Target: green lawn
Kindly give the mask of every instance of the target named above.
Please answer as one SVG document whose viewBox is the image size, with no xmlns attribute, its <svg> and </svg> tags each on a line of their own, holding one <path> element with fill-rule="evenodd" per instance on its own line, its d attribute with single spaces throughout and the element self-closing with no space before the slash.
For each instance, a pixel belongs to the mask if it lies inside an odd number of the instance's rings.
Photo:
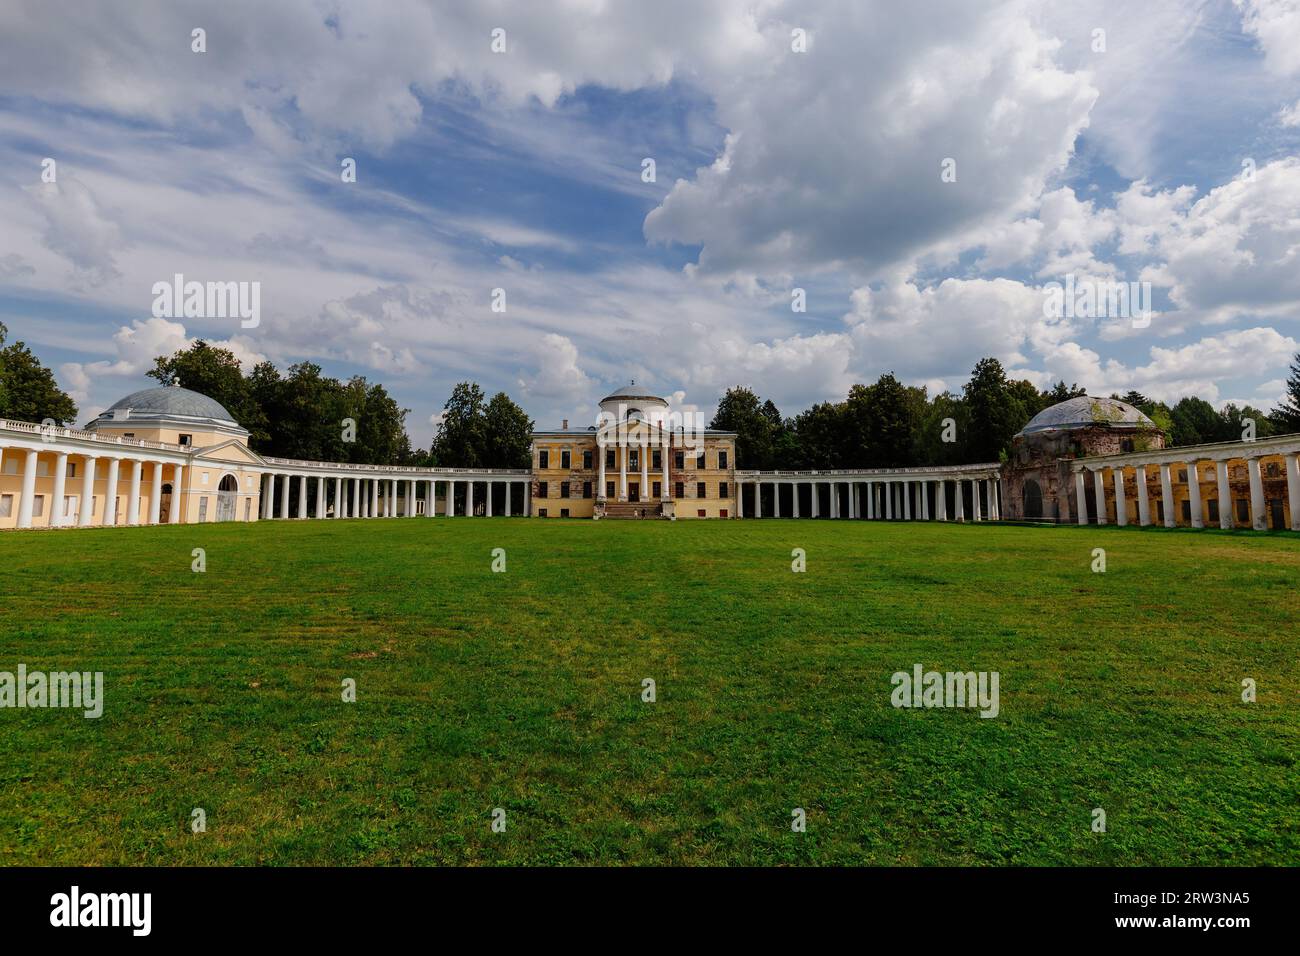
<svg viewBox="0 0 1300 956">
<path fill-rule="evenodd" d="M 1293 864 L 1300 860 L 1300 591 L 1300 537 L 1241 533 L 776 520 L 698 523 L 417 518 L 0 534 L 0 670 L 103 670 L 106 710 L 98 721 L 67 710 L 0 710 L 0 862 L 8 864 L 430 864 L 438 863 L 907 864 Z M 890 675 L 918 663 L 933 669 L 1000 672 L 1001 715 L 981 720 L 974 710 L 903 710 L 890 706 Z M 1108 573 L 1091 573 L 1092 548 L 1106 548 Z M 791 573 L 791 548 L 807 550 L 807 573 Z M 190 832 L 192 808 L 206 809 L 208 832 Z M 790 831 L 793 807 L 807 810 L 807 833 Z M 507 550 L 507 573 L 491 572 L 492 548 Z M 1257 680 L 1258 702 L 1242 703 L 1241 680 Z M 492 808 L 506 808 L 506 833 L 491 832 Z M 1107 811 L 1107 833 L 1091 832 L 1093 807 Z M 358 702 L 341 701 L 342 679 L 356 679 Z M 193 548 L 206 549 L 207 573 L 191 571 Z M 644 677 L 657 681 L 657 701 L 641 702 Z"/>
</svg>

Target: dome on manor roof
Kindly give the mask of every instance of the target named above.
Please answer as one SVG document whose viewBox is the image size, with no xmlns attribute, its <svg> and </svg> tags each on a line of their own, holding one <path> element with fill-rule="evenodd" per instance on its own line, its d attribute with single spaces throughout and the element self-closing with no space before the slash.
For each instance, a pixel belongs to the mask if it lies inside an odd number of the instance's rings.
<svg viewBox="0 0 1300 956">
<path fill-rule="evenodd" d="M 99 415 L 89 426 L 120 423 L 128 421 L 149 422 L 171 421 L 184 424 L 204 424 L 243 431 L 227 410 L 217 401 L 203 394 L 177 386 L 160 386 L 134 392 L 120 399 Z"/>
<path fill-rule="evenodd" d="M 601 404 L 606 402 L 633 399 L 660 402 L 666 405 L 666 400 L 653 394 L 644 387 L 636 385 L 634 381 L 632 383 L 616 390 L 601 400 Z"/>
<path fill-rule="evenodd" d="M 1128 404 L 1116 399 L 1079 396 L 1054 405 L 1036 414 L 1018 434 L 1023 435 L 1049 430 L 1068 430 L 1076 428 L 1098 426 L 1115 427 L 1127 429 L 1155 428 L 1155 423 L 1139 410 Z"/>
</svg>

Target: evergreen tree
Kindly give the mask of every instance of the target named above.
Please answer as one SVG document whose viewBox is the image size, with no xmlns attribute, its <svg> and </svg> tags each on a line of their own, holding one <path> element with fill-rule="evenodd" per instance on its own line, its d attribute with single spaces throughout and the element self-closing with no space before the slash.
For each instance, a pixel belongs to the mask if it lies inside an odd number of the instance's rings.
<svg viewBox="0 0 1300 956">
<path fill-rule="evenodd" d="M 978 361 L 964 390 L 964 398 L 969 410 L 969 423 L 967 443 L 967 453 L 977 461 L 998 461 L 1004 454 L 1013 436 L 1026 422 L 1024 411 L 1008 389 L 1004 370 L 999 361 L 991 357 Z"/>
<path fill-rule="evenodd" d="M 1281 405 L 1273 411 L 1271 418 L 1278 434 L 1284 434 L 1300 432 L 1300 353 L 1296 353 L 1290 368 L 1290 375 L 1287 381 L 1287 394 Z"/>
</svg>

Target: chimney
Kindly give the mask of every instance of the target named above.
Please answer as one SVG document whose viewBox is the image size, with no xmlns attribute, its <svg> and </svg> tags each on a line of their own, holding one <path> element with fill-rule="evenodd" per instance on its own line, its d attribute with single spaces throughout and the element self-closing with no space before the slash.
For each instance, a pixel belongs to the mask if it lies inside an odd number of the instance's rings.
<svg viewBox="0 0 1300 956">
<path fill-rule="evenodd" d="M 568 419 L 562 419 L 562 430 L 568 431 L 569 426 Z"/>
</svg>

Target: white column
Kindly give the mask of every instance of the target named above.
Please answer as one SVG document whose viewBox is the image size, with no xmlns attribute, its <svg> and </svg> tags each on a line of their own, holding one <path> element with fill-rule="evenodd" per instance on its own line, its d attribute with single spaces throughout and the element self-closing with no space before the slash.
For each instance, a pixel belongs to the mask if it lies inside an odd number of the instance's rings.
<svg viewBox="0 0 1300 956">
<path fill-rule="evenodd" d="M 296 518 L 301 520 L 307 518 L 307 502 L 308 498 L 307 493 L 308 479 L 306 475 L 299 475 L 298 499 Z"/>
<path fill-rule="evenodd" d="M 505 483 L 504 508 L 504 517 L 511 517 L 512 501 L 512 495 L 515 482 L 507 480 Z"/>
<path fill-rule="evenodd" d="M 153 482 L 151 492 L 149 523 L 156 525 L 161 523 L 161 501 L 163 480 L 162 476 L 163 462 L 152 462 L 153 470 Z"/>
<path fill-rule="evenodd" d="M 379 516 L 379 483 L 377 479 L 369 479 L 369 497 L 370 501 L 369 512 L 369 517 L 376 518 Z"/>
<path fill-rule="evenodd" d="M 773 502 L 773 516 L 777 518 L 781 517 L 779 496 L 780 482 L 774 481 L 771 482 Z"/>
<path fill-rule="evenodd" d="M 982 521 L 984 516 L 980 494 L 980 480 L 972 479 L 971 483 L 972 497 L 972 520 L 977 522 Z"/>
<path fill-rule="evenodd" d="M 1215 461 L 1218 487 L 1219 520 L 1221 529 L 1231 529 L 1234 525 L 1228 471 L 1228 462 L 1224 460 Z"/>
<path fill-rule="evenodd" d="M 32 524 L 32 518 L 34 506 L 35 484 L 38 459 L 38 450 L 27 450 L 26 454 L 20 498 L 17 528 L 30 528 Z"/>
<path fill-rule="evenodd" d="M 930 520 L 929 497 L 929 480 L 924 480 L 920 482 L 921 508 L 921 516 L 922 520 Z"/>
<path fill-rule="evenodd" d="M 173 488 L 169 510 L 169 523 L 174 524 L 179 523 L 180 519 L 184 466 L 176 463 L 173 467 Z"/>
<path fill-rule="evenodd" d="M 407 511 L 406 516 L 413 517 L 417 515 L 416 502 L 416 481 L 413 479 L 408 479 L 407 486 Z"/>
<path fill-rule="evenodd" d="M 1249 480 L 1251 517 L 1253 529 L 1259 531 L 1267 530 L 1268 526 L 1265 510 L 1265 502 L 1259 458 L 1247 458 L 1247 468 Z"/>
<path fill-rule="evenodd" d="M 81 527 L 87 527 L 91 525 L 93 518 L 94 484 L 97 461 L 95 456 L 85 455 L 83 461 L 83 481 L 78 524 Z"/>
<path fill-rule="evenodd" d="M 1084 525 L 1088 524 L 1088 515 L 1086 499 L 1086 487 L 1083 470 L 1074 473 L 1076 498 L 1077 520 L 1077 524 Z"/>
<path fill-rule="evenodd" d="M 998 521 L 1001 517 L 1000 504 L 1000 478 L 991 478 L 987 480 L 987 490 L 989 505 L 989 516 L 990 520 Z"/>
<path fill-rule="evenodd" d="M 117 489 L 120 466 L 120 460 L 116 458 L 110 459 L 106 488 L 104 507 L 101 519 L 101 524 L 107 526 L 115 526 L 117 522 Z"/>
<path fill-rule="evenodd" d="M 320 519 L 325 517 L 326 513 L 326 500 L 325 502 L 326 491 L 325 478 L 322 476 L 317 476 L 316 482 L 317 486 L 315 518 Z"/>
<path fill-rule="evenodd" d="M 1203 510 L 1199 474 L 1199 463 L 1195 461 L 1187 461 L 1190 521 L 1193 528 L 1204 528 Z"/>
<path fill-rule="evenodd" d="M 1288 500 L 1290 512 L 1290 528 L 1294 531 L 1300 531 L 1300 458 L 1295 454 L 1284 455 L 1284 467 L 1288 491 Z"/>
<path fill-rule="evenodd" d="M 272 503 L 274 495 L 274 475 L 268 473 L 263 476 L 262 489 L 261 511 L 263 519 L 269 519 L 272 514 Z"/>
<path fill-rule="evenodd" d="M 466 497 L 465 514 L 472 517 L 474 512 L 473 505 L 473 497 L 474 481 L 471 479 L 466 481 Z"/>
<path fill-rule="evenodd" d="M 894 499 L 894 490 L 895 484 L 892 482 L 885 482 L 883 486 L 885 499 L 886 520 L 894 520 L 894 515 L 893 507 Z"/>
<path fill-rule="evenodd" d="M 627 501 L 628 497 L 627 474 L 627 461 L 628 445 L 620 439 L 617 448 L 617 452 L 620 468 L 619 501 Z"/>
<path fill-rule="evenodd" d="M 134 526 L 139 524 L 140 512 L 140 496 L 143 462 L 136 458 L 132 463 L 128 502 L 127 521 L 128 525 Z"/>
<path fill-rule="evenodd" d="M 606 446 L 599 441 L 597 443 L 597 454 L 599 458 L 598 469 L 598 476 L 597 499 L 602 499 L 606 497 L 605 491 L 607 478 L 606 477 Z"/>
<path fill-rule="evenodd" d="M 859 517 L 858 510 L 858 483 L 854 481 L 849 483 L 849 497 L 850 519 L 856 519 Z"/>
<path fill-rule="evenodd" d="M 799 484 L 793 481 L 788 483 L 792 491 L 792 518 L 800 518 L 799 496 L 798 491 Z"/>
<path fill-rule="evenodd" d="M 63 503 L 66 487 L 66 476 L 68 455 L 64 451 L 57 454 L 54 479 L 53 500 L 47 523 L 51 527 L 58 527 L 64 525 Z"/>
<path fill-rule="evenodd" d="M 493 517 L 493 498 L 494 484 L 490 479 L 485 481 L 485 517 Z M 642 490 L 644 493 L 645 487 L 643 482 Z M 566 482 L 570 479 L 565 478 Z"/>
<path fill-rule="evenodd" d="M 1159 468 L 1159 472 L 1161 487 L 1162 508 L 1164 513 L 1163 522 L 1165 527 L 1171 528 L 1176 526 L 1175 505 L 1169 464 L 1161 464 Z"/>
<path fill-rule="evenodd" d="M 671 495 L 669 481 L 669 460 L 671 452 L 671 436 L 665 435 L 661 450 L 662 492 L 662 500 L 668 500 Z M 737 507 L 739 511 L 739 491 Z M 734 460 L 732 463 L 734 468 Z"/>
<path fill-rule="evenodd" d="M 1094 489 L 1096 504 L 1096 514 L 1098 526 L 1108 524 L 1104 477 L 1102 470 L 1099 468 L 1093 471 Z"/>
<path fill-rule="evenodd" d="M 640 498 L 643 502 L 649 499 L 651 490 L 648 478 L 650 449 L 647 435 L 642 441 L 640 451 L 641 461 Z"/>
<path fill-rule="evenodd" d="M 947 521 L 946 486 L 946 479 L 938 479 L 936 483 L 935 506 L 935 519 L 938 521 Z"/>
<path fill-rule="evenodd" d="M 1115 492 L 1116 522 L 1118 526 L 1126 526 L 1128 522 L 1123 467 L 1116 467 L 1111 469 Z"/>
<path fill-rule="evenodd" d="M 821 483 L 813 481 L 810 485 L 810 491 L 811 505 L 810 509 L 812 518 L 818 518 L 820 510 L 820 491 Z"/>
<path fill-rule="evenodd" d="M 1139 525 L 1145 527 L 1150 525 L 1150 506 L 1147 488 L 1146 464 L 1139 464 L 1135 469 L 1138 502 Z"/>
<path fill-rule="evenodd" d="M 286 520 L 290 515 L 290 489 L 292 476 L 288 474 L 280 475 L 281 482 L 280 493 L 280 510 L 279 517 Z"/>
<path fill-rule="evenodd" d="M 334 511 L 333 518 L 338 519 L 344 517 L 345 507 L 345 500 L 343 492 L 343 478 L 336 476 L 334 479 Z"/>
<path fill-rule="evenodd" d="M 532 516 L 532 483 L 530 479 L 526 484 L 525 516 Z"/>
</svg>

